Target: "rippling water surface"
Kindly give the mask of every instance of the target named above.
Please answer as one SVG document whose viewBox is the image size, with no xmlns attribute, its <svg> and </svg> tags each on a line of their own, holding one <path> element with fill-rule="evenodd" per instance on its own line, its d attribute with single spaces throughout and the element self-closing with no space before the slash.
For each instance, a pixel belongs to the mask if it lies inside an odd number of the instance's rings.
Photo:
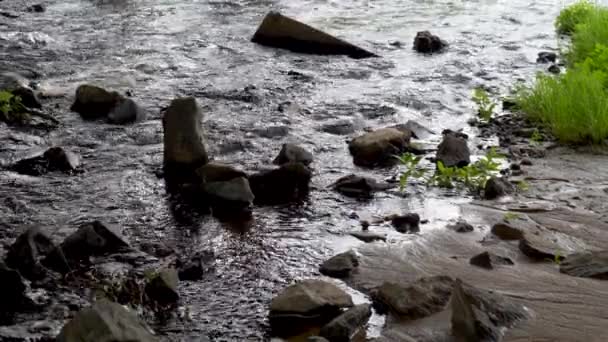
<svg viewBox="0 0 608 342">
<path fill-rule="evenodd" d="M 51 145 L 63 145 L 83 156 L 86 173 L 70 177 L 54 175 L 33 178 L 0 171 L 0 196 L 20 205 L 1 208 L 1 238 L 8 242 L 19 232 L 15 228 L 31 223 L 48 227 L 59 239 L 81 222 L 96 217 L 119 225 L 135 246 L 146 241 L 161 241 L 181 253 L 212 249 L 217 256 L 215 271 L 202 281 L 179 284 L 183 302 L 191 309 L 192 323 L 172 322 L 158 329 L 177 339 L 204 336 L 219 341 L 265 340 L 267 303 L 278 290 L 295 279 L 316 275 L 317 264 L 331 255 L 361 244 L 346 233 L 360 227 L 353 211 L 362 219 L 414 210 L 432 222 L 423 226 L 421 234 L 433 234 L 433 230 L 462 215 L 458 205 L 469 200 L 440 192 L 411 189 L 406 197 L 389 191 L 368 202 L 349 199 L 326 189 L 338 177 L 354 172 L 383 179 L 396 175 L 397 169 L 368 171 L 354 167 L 345 140 L 369 127 L 381 127 L 413 119 L 439 132 L 446 128 L 461 129 L 474 136 L 466 121 L 475 113 L 469 96 L 476 85 L 504 95 L 516 81 L 528 79 L 540 68 L 535 62 L 537 52 L 557 47 L 551 22 L 563 4 L 559 1 L 502 0 L 498 1 L 267 1 L 190 1 L 186 0 L 106 1 L 65 0 L 48 2 L 46 13 L 22 13 L 19 19 L 0 18 L 0 67 L 11 71 L 24 70 L 45 90 L 71 95 L 79 83 L 92 82 L 123 91 L 129 90 L 148 112 L 148 120 L 131 126 L 115 126 L 97 122 L 84 122 L 68 109 L 69 99 L 51 100 L 63 127 L 43 135 L 0 128 L 0 161 L 5 164 Z M 253 171 L 269 167 L 283 142 L 296 141 L 315 153 L 313 190 L 309 200 L 301 206 L 255 208 L 253 221 L 245 225 L 224 224 L 169 201 L 163 182 L 156 174 L 162 162 L 162 129 L 159 111 L 178 95 L 195 95 L 204 109 L 207 144 L 214 158 Z M 267 11 L 275 9 L 376 52 L 383 57 L 356 61 L 343 57 L 308 56 L 258 46 L 248 41 Z M 446 53 L 431 56 L 416 54 L 410 47 L 417 31 L 429 30 L 451 43 Z M 354 134 L 336 135 L 322 131 L 321 126 L 338 122 L 352 123 Z M 389 244 L 405 243 L 416 236 L 403 236 L 386 227 L 373 228 L 389 235 Z M 272 137 L 263 132 L 267 126 L 287 126 L 288 136 Z M 425 142 L 432 146 L 441 138 L 438 133 Z M 15 9 L 15 5 L 3 1 L 0 9 Z M 472 147 L 484 142 L 473 139 Z"/>
</svg>

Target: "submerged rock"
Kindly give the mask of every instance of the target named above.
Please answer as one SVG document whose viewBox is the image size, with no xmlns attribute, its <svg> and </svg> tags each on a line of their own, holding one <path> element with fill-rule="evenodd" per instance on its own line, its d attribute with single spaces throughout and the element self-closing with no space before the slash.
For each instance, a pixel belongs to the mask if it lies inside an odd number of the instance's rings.
<svg viewBox="0 0 608 342">
<path fill-rule="evenodd" d="M 267 46 L 286 49 L 295 52 L 324 55 L 346 55 L 353 58 L 361 58 L 374 57 L 377 55 L 344 41 L 276 12 L 269 12 L 266 16 L 254 35 L 252 39 L 252 42 Z"/>
<path fill-rule="evenodd" d="M 184 281 L 190 281 L 201 280 L 205 273 L 209 272 L 212 268 L 212 263 L 214 259 L 215 255 L 212 251 L 203 251 L 196 254 L 186 261 L 178 261 L 177 268 L 178 266 L 178 274 L 179 280 Z"/>
<path fill-rule="evenodd" d="M 273 160 L 273 164 L 280 165 L 291 163 L 301 163 L 306 166 L 310 165 L 313 161 L 313 157 L 312 153 L 301 147 L 295 144 L 287 143 L 283 144 L 278 156 Z"/>
<path fill-rule="evenodd" d="M 349 276 L 350 274 L 359 264 L 357 255 L 351 250 L 347 252 L 339 254 L 327 260 L 321 265 L 319 269 L 320 273 L 331 277 L 340 278 L 344 278 Z"/>
<path fill-rule="evenodd" d="M 331 321 L 320 329 L 319 335 L 327 339 L 332 342 L 348 342 L 352 341 L 352 338 L 365 329 L 365 327 L 372 313 L 370 304 L 361 304 L 353 307 Z"/>
<path fill-rule="evenodd" d="M 255 203 L 262 204 L 276 204 L 287 203 L 302 199 L 308 195 L 309 191 L 309 184 L 312 177 L 312 172 L 304 165 L 300 163 L 287 163 L 274 170 L 260 172 L 249 177 L 249 182 L 255 198 Z"/>
<path fill-rule="evenodd" d="M 9 167 L 13 171 L 23 174 L 34 176 L 39 176 L 51 172 L 58 172 L 71 173 L 80 171 L 80 158 L 75 154 L 61 147 L 51 147 L 41 155 L 26 159 L 21 160 Z"/>
<path fill-rule="evenodd" d="M 486 183 L 484 190 L 484 198 L 488 200 L 492 200 L 511 193 L 515 190 L 513 185 L 506 179 L 501 177 L 491 177 Z"/>
<path fill-rule="evenodd" d="M 307 279 L 294 284 L 286 288 L 273 299 L 270 306 L 269 321 L 273 334 L 279 336 L 293 336 L 305 331 L 312 327 L 317 327 L 322 326 L 341 314 L 342 309 L 348 307 L 353 307 L 352 297 L 335 285 L 324 281 L 312 279 Z"/>
<path fill-rule="evenodd" d="M 500 256 L 486 251 L 475 256 L 470 259 L 470 264 L 483 268 L 488 269 L 493 269 L 495 265 L 514 265 L 513 261 L 509 258 Z"/>
<path fill-rule="evenodd" d="M 349 142 L 349 150 L 353 158 L 354 165 L 369 167 L 378 166 L 393 165 L 397 163 L 395 156 L 400 154 L 408 149 L 410 140 L 412 133 L 408 130 L 401 130 L 394 128 L 383 128 L 363 135 L 355 138 Z"/>
<path fill-rule="evenodd" d="M 76 91 L 75 100 L 70 109 L 75 112 L 79 113 L 83 119 L 93 120 L 92 119 L 106 118 L 118 103 L 123 99 L 121 95 L 116 92 L 110 92 L 100 87 L 86 84 L 78 87 Z"/>
<path fill-rule="evenodd" d="M 467 144 L 467 139 L 456 133 L 450 132 L 443 135 L 443 141 L 439 144 L 436 156 L 436 160 L 437 162 L 441 161 L 445 167 L 462 167 L 467 166 L 470 162 L 470 151 Z"/>
<path fill-rule="evenodd" d="M 350 120 L 346 120 L 342 119 L 325 124 L 319 128 L 324 132 L 336 135 L 348 135 L 353 133 L 360 129 L 354 121 Z"/>
<path fill-rule="evenodd" d="M 544 52 L 539 52 L 538 55 L 536 62 L 544 64 L 549 63 L 555 63 L 557 59 L 557 54 L 553 52 L 542 51 Z"/>
<path fill-rule="evenodd" d="M 472 225 L 465 221 L 459 221 L 454 224 L 448 225 L 447 228 L 459 233 L 473 232 L 474 228 Z"/>
<path fill-rule="evenodd" d="M 179 278 L 178 273 L 174 268 L 167 268 L 153 275 L 145 287 L 145 292 L 148 297 L 157 303 L 163 306 L 167 306 L 174 305 L 179 299 L 179 295 L 177 287 Z"/>
<path fill-rule="evenodd" d="M 0 318 L 3 313 L 7 313 L 17 311 L 26 299 L 25 293 L 26 287 L 19 273 L 15 270 L 10 268 L 0 259 L 0 303 L 2 303 L 2 313 L 0 313 Z"/>
<path fill-rule="evenodd" d="M 134 313 L 128 311 L 122 306 L 116 303 L 103 299 L 92 305 L 92 307 L 84 309 L 77 313 L 72 320 L 65 325 L 57 338 L 57 342 L 91 342 L 95 341 L 130 342 L 153 342 L 158 341 L 145 327 Z"/>
<path fill-rule="evenodd" d="M 115 124 L 124 124 L 142 120 L 144 117 L 144 113 L 142 109 L 138 106 L 134 100 L 126 98 L 121 98 L 116 104 L 113 109 L 109 112 L 107 116 L 108 122 Z"/>
<path fill-rule="evenodd" d="M 577 253 L 569 255 L 566 258 L 560 265 L 560 272 L 577 277 L 581 277 L 594 278 L 608 280 L 608 250 L 601 250 L 603 251 L 598 251 L 583 253 Z"/>
<path fill-rule="evenodd" d="M 441 52 L 446 46 L 447 48 L 447 43 L 439 38 L 438 36 L 432 34 L 428 31 L 421 31 L 416 34 L 413 46 L 417 52 L 426 53 L 430 53 Z"/>
<path fill-rule="evenodd" d="M 452 312 L 451 318 L 452 334 L 457 341 L 474 341 L 484 342 L 499 341 L 504 332 L 504 328 L 512 326 L 514 322 L 521 320 L 527 317 L 526 311 L 521 305 L 510 302 L 499 294 L 484 290 L 475 288 L 469 285 L 462 283 L 458 278 L 454 283 L 450 304 Z"/>
<path fill-rule="evenodd" d="M 44 265 L 59 272 L 65 273 L 69 271 L 71 267 L 77 267 L 81 261 L 88 261 L 89 257 L 103 255 L 118 252 L 126 249 L 130 246 L 123 236 L 118 231 L 115 227 L 98 221 L 92 221 L 92 222 L 81 225 L 78 230 L 66 238 L 43 262 Z M 66 267 L 65 261 L 66 259 L 70 267 Z"/>
<path fill-rule="evenodd" d="M 419 231 L 420 217 L 417 213 L 409 213 L 404 215 L 396 215 L 391 218 L 391 222 L 397 231 L 401 233 L 414 233 Z"/>
<path fill-rule="evenodd" d="M 383 311 L 388 310 L 404 319 L 414 320 L 426 317 L 436 313 L 442 311 L 449 301 L 451 294 L 454 282 L 452 278 L 445 276 L 434 276 L 419 279 L 408 285 L 388 282 L 384 283 L 374 291 L 373 296 L 375 304 Z"/>
<path fill-rule="evenodd" d="M 358 239 L 367 243 L 377 241 L 385 241 L 388 239 L 385 235 L 373 233 L 368 231 L 359 231 L 355 232 L 350 232 L 349 234 L 354 237 Z"/>
<path fill-rule="evenodd" d="M 338 179 L 332 186 L 333 189 L 347 196 L 356 197 L 371 197 L 374 192 L 380 191 L 392 188 L 393 185 L 386 183 L 382 183 L 370 178 L 351 174 Z"/>
<path fill-rule="evenodd" d="M 6 257 L 6 262 L 8 266 L 17 270 L 26 278 L 30 280 L 38 280 L 44 278 L 47 272 L 46 268 L 41 264 L 40 260 L 53 251 L 56 247 L 50 237 L 38 227 L 33 227 L 28 229 L 18 237 L 14 243 L 9 248 Z"/>
<path fill-rule="evenodd" d="M 201 125 L 202 113 L 195 99 L 191 97 L 173 99 L 163 116 L 164 148 L 164 165 L 167 176 L 170 178 L 185 179 L 192 171 L 208 162 L 208 155 L 203 141 L 204 135 Z"/>
</svg>

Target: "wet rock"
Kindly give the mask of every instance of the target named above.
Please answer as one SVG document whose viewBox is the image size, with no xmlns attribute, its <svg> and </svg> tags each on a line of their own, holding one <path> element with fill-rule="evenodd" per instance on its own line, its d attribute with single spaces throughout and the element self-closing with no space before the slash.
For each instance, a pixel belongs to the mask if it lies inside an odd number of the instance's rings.
<svg viewBox="0 0 608 342">
<path fill-rule="evenodd" d="M 153 242 L 147 242 L 140 245 L 140 248 L 142 251 L 159 258 L 164 258 L 170 255 L 174 254 L 174 250 L 167 246 L 161 243 Z"/>
<path fill-rule="evenodd" d="M 311 336 L 307 338 L 307 342 L 330 342 L 330 341 L 323 337 L 317 336 Z"/>
<path fill-rule="evenodd" d="M 451 294 L 454 282 L 452 278 L 445 276 L 435 276 L 429 277 L 421 278 L 408 285 L 386 282 L 376 289 L 373 294 L 374 302 L 378 307 L 382 311 L 388 310 L 404 319 L 414 320 L 426 317 L 436 313 L 442 311 L 449 301 Z"/>
<path fill-rule="evenodd" d="M 459 341 L 499 341 L 506 328 L 513 326 L 513 324 L 529 317 L 525 308 L 521 305 L 513 302 L 497 293 L 483 289 L 477 288 L 462 282 L 458 278 L 454 283 L 450 305 L 452 312 L 451 322 L 452 328 L 452 335 Z"/>
<path fill-rule="evenodd" d="M 324 55 L 346 55 L 353 58 L 360 58 L 375 57 L 376 55 L 370 52 L 334 37 L 288 17 L 284 16 L 277 12 L 269 12 L 266 16 L 254 35 L 251 41 L 261 45 L 286 49 L 295 52 Z"/>
<path fill-rule="evenodd" d="M 169 268 L 160 271 L 151 277 L 145 287 L 145 294 L 151 299 L 162 306 L 167 306 L 174 305 L 179 300 L 179 296 L 177 287 L 179 278 L 177 270 L 173 268 Z"/>
<path fill-rule="evenodd" d="M 403 131 L 408 131 L 412 133 L 412 137 L 419 139 L 424 139 L 431 135 L 433 135 L 436 133 L 434 131 L 412 120 L 408 120 L 405 124 L 400 124 L 393 127 Z"/>
<path fill-rule="evenodd" d="M 283 125 L 280 125 L 276 126 L 270 126 L 262 128 L 255 129 L 255 133 L 259 136 L 265 138 L 272 139 L 277 138 L 281 138 L 287 136 L 289 133 L 289 127 Z"/>
<path fill-rule="evenodd" d="M 321 328 L 319 335 L 332 342 L 350 342 L 354 336 L 358 334 L 360 331 L 365 330 L 365 326 L 370 318 L 372 313 L 370 304 L 360 304 L 362 305 L 357 305 L 351 308 Z"/>
<path fill-rule="evenodd" d="M 77 313 L 72 320 L 65 325 L 57 338 L 57 342 L 77 342 L 102 341 L 125 342 L 151 342 L 158 341 L 146 328 L 139 320 L 136 314 L 126 310 L 124 307 L 116 303 L 103 299 L 92 305 L 92 307 L 84 309 Z"/>
<path fill-rule="evenodd" d="M 0 259 L 0 302 L 4 311 L 7 313 L 19 310 L 21 305 L 26 299 L 25 293 L 26 287 L 19 273 L 15 270 L 10 268 Z M 0 316 L 2 316 L 1 312 Z"/>
<path fill-rule="evenodd" d="M 260 172 L 249 177 L 249 183 L 255 197 L 255 203 L 262 204 L 273 204 L 286 203 L 299 200 L 307 196 L 309 192 L 309 184 L 312 177 L 312 172 L 304 165 L 300 163 L 287 163 L 274 170 Z"/>
<path fill-rule="evenodd" d="M 503 110 L 510 110 L 517 107 L 517 102 L 514 100 L 510 99 L 506 99 L 502 101 L 502 106 Z"/>
<path fill-rule="evenodd" d="M 416 34 L 413 46 L 415 51 L 422 53 L 433 53 L 442 51 L 446 46 L 447 48 L 447 43 L 439 38 L 438 36 L 432 34 L 428 31 L 421 31 Z"/>
<path fill-rule="evenodd" d="M 372 233 L 368 231 L 358 231 L 356 232 L 350 232 L 349 234 L 354 237 L 364 242 L 368 243 L 376 241 L 386 241 L 387 239 L 385 235 L 380 234 Z"/>
<path fill-rule="evenodd" d="M 484 198 L 488 200 L 492 200 L 508 194 L 513 193 L 515 189 L 511 183 L 504 178 L 500 177 L 491 177 L 486 183 L 484 190 Z"/>
<path fill-rule="evenodd" d="M 420 220 L 420 216 L 415 213 L 409 213 L 404 215 L 397 215 L 392 217 L 391 222 L 397 231 L 401 233 L 412 233 L 417 232 L 421 229 L 419 228 Z"/>
<path fill-rule="evenodd" d="M 314 326 L 322 326 L 341 314 L 342 309 L 348 307 L 353 307 L 351 296 L 333 284 L 324 281 L 312 279 L 307 279 L 289 286 L 279 293 L 271 302 L 269 318 L 270 324 L 273 334 L 280 336 L 291 336 L 296 335 Z"/>
<path fill-rule="evenodd" d="M 80 159 L 77 155 L 61 147 L 51 147 L 41 155 L 26 159 L 21 160 L 9 167 L 9 169 L 18 173 L 34 176 L 39 176 L 51 172 L 56 172 L 73 173 L 79 171 Z"/>
<path fill-rule="evenodd" d="M 552 65 L 548 67 L 547 71 L 553 74 L 557 74 L 556 75 L 561 73 L 561 70 L 559 66 L 555 64 L 552 64 Z"/>
<path fill-rule="evenodd" d="M 558 244 L 550 238 L 550 235 L 546 234 L 524 234 L 524 238 L 519 241 L 519 248 L 522 253 L 532 259 L 541 261 L 545 260 L 556 261 L 560 261 L 564 259 L 564 256 L 560 254 L 562 250 Z"/>
<path fill-rule="evenodd" d="M 519 240 L 523 239 L 525 231 L 537 231 L 536 227 L 531 223 L 529 219 L 517 218 L 512 220 L 505 220 L 501 222 L 494 224 L 491 230 L 492 233 L 502 240 Z"/>
<path fill-rule="evenodd" d="M 350 274 L 359 264 L 357 255 L 351 250 L 347 252 L 339 254 L 327 260 L 321 265 L 319 269 L 320 273 L 330 277 L 339 278 L 344 278 L 349 276 Z"/>
<path fill-rule="evenodd" d="M 475 229 L 472 225 L 465 221 L 459 221 L 454 224 L 448 225 L 447 228 L 459 233 L 464 233 L 471 232 Z"/>
<path fill-rule="evenodd" d="M 44 278 L 47 272 L 46 268 L 39 261 L 56 248 L 51 238 L 38 227 L 31 227 L 19 236 L 13 244 L 9 248 L 6 257 L 6 262 L 8 266 L 17 270 L 26 278 L 30 280 L 38 280 Z"/>
<path fill-rule="evenodd" d="M 200 167 L 196 172 L 200 178 L 203 191 L 209 198 L 213 206 L 230 206 L 245 207 L 250 205 L 253 201 L 254 197 L 245 173 L 230 166 L 212 162 Z"/>
<path fill-rule="evenodd" d="M 557 54 L 553 52 L 542 51 L 544 52 L 538 52 L 537 63 L 547 64 L 545 63 L 555 63 L 557 59 Z"/>
<path fill-rule="evenodd" d="M 332 134 L 337 135 L 348 135 L 356 132 L 360 127 L 354 122 L 350 120 L 338 120 L 333 122 L 325 124 L 321 127 L 321 131 Z"/>
<path fill-rule="evenodd" d="M 436 160 L 437 162 L 441 161 L 445 167 L 462 167 L 467 166 L 470 162 L 470 151 L 468 147 L 466 138 L 465 138 L 458 134 L 453 132 L 448 132 L 448 134 L 444 134 L 442 142 L 439 144 L 436 156 Z"/>
<path fill-rule="evenodd" d="M 87 262 L 90 256 L 98 256 L 123 251 L 129 248 L 129 244 L 116 228 L 110 225 L 97 221 L 92 222 L 81 225 L 78 230 L 66 238 L 42 263 L 46 266 L 62 273 L 70 272 L 70 268 L 77 267 L 81 261 Z M 70 267 L 66 267 L 64 260 L 67 260 Z"/>
<path fill-rule="evenodd" d="M 493 269 L 495 265 L 514 265 L 513 261 L 509 258 L 500 256 L 486 251 L 475 256 L 470 259 L 470 264 L 487 269 Z"/>
<path fill-rule="evenodd" d="M 15 96 L 18 96 L 21 100 L 21 102 L 25 107 L 38 109 L 42 108 L 42 104 L 40 102 L 38 98 L 32 89 L 22 86 L 14 89 L 10 92 Z"/>
<path fill-rule="evenodd" d="M 337 180 L 332 186 L 333 189 L 347 196 L 356 197 L 371 197 L 374 192 L 385 190 L 394 187 L 391 184 L 379 182 L 373 179 L 352 174 L 351 174 Z"/>
<path fill-rule="evenodd" d="M 208 155 L 203 141 L 204 135 L 201 125 L 202 113 L 195 99 L 191 97 L 173 99 L 163 116 L 164 146 L 164 160 L 165 174 L 170 178 L 182 179 L 198 167 L 208 162 Z"/>
<path fill-rule="evenodd" d="M 116 92 L 111 92 L 99 87 L 85 84 L 78 87 L 76 93 L 75 101 L 72 105 L 70 109 L 75 112 L 80 114 L 83 119 L 91 120 L 93 119 L 106 118 L 108 115 L 121 100 L 122 102 L 122 97 Z"/>
<path fill-rule="evenodd" d="M 577 253 L 569 255 L 567 257 L 560 265 L 560 272 L 577 277 L 581 277 L 594 278 L 608 280 L 608 250 L 601 250 L 603 251 L 598 251 L 583 253 Z"/>
<path fill-rule="evenodd" d="M 533 165 L 532 161 L 530 159 L 526 158 L 525 158 L 521 160 L 521 165 L 529 166 Z"/>
<path fill-rule="evenodd" d="M 307 166 L 311 164 L 313 160 L 313 156 L 310 152 L 303 148 L 295 144 L 287 143 L 283 144 L 278 156 L 273 160 L 273 164 L 280 165 L 291 163 L 301 163 Z"/>
<path fill-rule="evenodd" d="M 31 6 L 30 6 L 26 9 L 28 12 L 32 12 L 39 13 L 45 12 L 45 7 L 41 4 L 36 4 Z"/>
<path fill-rule="evenodd" d="M 412 133 L 409 131 L 392 128 L 385 128 L 367 133 L 354 139 L 349 142 L 349 150 L 353 158 L 354 165 L 369 167 L 378 166 L 393 165 L 398 161 L 394 156 L 407 151 Z"/>
<path fill-rule="evenodd" d="M 13 12 L 1 11 L 0 12 L 0 16 L 2 16 L 10 19 L 14 19 L 19 18 L 19 15 Z"/>
<path fill-rule="evenodd" d="M 107 117 L 109 122 L 115 124 L 122 124 L 131 123 L 136 121 L 140 121 L 145 117 L 143 110 L 132 99 L 124 98 L 119 100 L 114 107 L 110 112 Z"/>
<path fill-rule="evenodd" d="M 215 258 L 214 252 L 210 251 L 203 251 L 196 254 L 187 261 L 179 261 L 177 266 L 178 268 L 178 274 L 179 280 L 184 281 L 194 281 L 203 279 L 204 274 L 209 272 L 212 268 L 212 264 Z"/>
</svg>

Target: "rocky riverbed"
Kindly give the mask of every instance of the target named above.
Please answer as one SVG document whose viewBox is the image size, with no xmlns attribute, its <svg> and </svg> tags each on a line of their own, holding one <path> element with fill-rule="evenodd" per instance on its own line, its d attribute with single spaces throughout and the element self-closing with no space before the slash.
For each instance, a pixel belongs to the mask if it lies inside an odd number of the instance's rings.
<svg viewBox="0 0 608 342">
<path fill-rule="evenodd" d="M 131 328 L 122 330 L 124 338 L 171 341 L 264 341 L 275 335 L 318 334 L 333 340 L 421 341 L 478 340 L 606 341 L 608 293 L 606 271 L 608 181 L 602 172 L 608 158 L 602 149 L 559 147 L 541 132 L 542 141 L 531 139 L 535 131 L 507 110 L 498 110 L 498 117 L 487 124 L 468 125 L 476 110 L 470 99 L 472 89 L 481 85 L 496 97 L 507 94 L 512 85 L 550 67 L 537 61 L 538 53 L 556 49 L 552 23 L 559 8 L 553 1 L 496 1 L 491 3 L 390 1 L 341 3 L 313 1 L 46 1 L 39 5 L 0 0 L 0 66 L 2 88 L 15 84 L 31 90 L 41 105 L 28 125 L 0 123 L 0 259 L 1 286 L 0 341 L 69 340 L 85 326 L 110 314 Z M 521 189 L 493 200 L 483 200 L 466 192 L 440 189 L 413 182 L 402 192 L 396 181 L 404 168 L 391 163 L 390 154 L 409 150 L 426 158 L 441 157 L 444 129 L 456 132 L 446 135 L 468 146 L 467 153 L 448 152 L 443 161 L 477 160 L 493 145 L 508 156 L 503 176 Z M 343 38 L 380 56 L 366 59 L 300 54 L 253 44 L 250 40 L 263 17 L 273 9 Z M 177 173 L 179 189 L 168 186 L 166 162 L 183 163 L 182 149 L 166 142 L 167 130 L 205 136 L 202 145 L 188 150 L 196 173 Z M 201 125 L 167 123 L 176 107 L 193 112 L 192 102 L 200 108 Z M 296 317 L 302 330 L 286 332 L 274 329 Z M 132 312 L 104 300 L 90 307 L 96 297 L 132 305 Z M 240 204 L 221 211 L 206 204 Z M 200 178 L 203 187 L 192 193 L 191 180 Z M 84 83 L 108 90 L 80 88 Z M 336 260 L 330 257 L 353 250 Z M 92 91 L 94 102 L 84 100 Z"/>
</svg>

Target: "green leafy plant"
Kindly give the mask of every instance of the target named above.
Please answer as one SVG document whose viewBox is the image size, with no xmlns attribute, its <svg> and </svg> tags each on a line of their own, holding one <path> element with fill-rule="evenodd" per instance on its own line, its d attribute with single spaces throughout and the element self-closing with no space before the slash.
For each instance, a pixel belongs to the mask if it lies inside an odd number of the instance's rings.
<svg viewBox="0 0 608 342">
<path fill-rule="evenodd" d="M 583 63 L 587 58 L 598 59 L 594 55 L 599 44 L 606 46 L 608 43 L 608 8 L 595 6 L 593 11 L 587 16 L 583 22 L 577 25 L 572 35 L 569 51 L 566 52 L 566 58 L 570 67 L 573 67 L 580 63 Z M 602 69 L 605 69 L 605 63 Z"/>
<path fill-rule="evenodd" d="M 21 98 L 12 94 L 11 92 L 5 91 L 0 91 L 0 120 L 7 122 L 21 122 L 25 121 L 28 117 L 25 106 L 21 103 Z"/>
<path fill-rule="evenodd" d="M 473 192 L 479 192 L 484 188 L 486 183 L 500 168 L 500 164 L 496 159 L 504 158 L 492 148 L 488 151 L 486 155 L 474 163 L 461 168 L 453 167 L 446 167 L 440 160 L 437 164 L 437 170 L 435 174 L 429 178 L 429 184 L 447 188 L 452 188 L 461 185 Z"/>
<path fill-rule="evenodd" d="M 473 93 L 472 100 L 477 104 L 478 108 L 478 114 L 481 119 L 485 121 L 489 121 L 493 113 L 495 106 L 496 108 L 496 103 L 492 101 L 485 90 L 481 88 L 476 88 Z"/>
<path fill-rule="evenodd" d="M 400 156 L 395 156 L 399 161 L 406 169 L 400 176 L 400 189 L 402 190 L 406 187 L 407 183 L 410 178 L 421 178 L 425 175 L 425 170 L 418 169 L 418 165 L 422 158 L 411 153 L 405 153 Z"/>
<path fill-rule="evenodd" d="M 559 251 L 557 252 L 556 252 L 553 258 L 553 259 L 548 258 L 546 259 L 545 260 L 553 263 L 558 266 L 559 266 L 564 258 Z"/>
<path fill-rule="evenodd" d="M 569 34 L 573 33 L 577 25 L 584 21 L 593 11 L 595 6 L 594 4 L 587 0 L 582 0 L 565 8 L 561 11 L 559 15 L 556 19 L 555 24 L 557 32 L 561 34 Z"/>
</svg>

